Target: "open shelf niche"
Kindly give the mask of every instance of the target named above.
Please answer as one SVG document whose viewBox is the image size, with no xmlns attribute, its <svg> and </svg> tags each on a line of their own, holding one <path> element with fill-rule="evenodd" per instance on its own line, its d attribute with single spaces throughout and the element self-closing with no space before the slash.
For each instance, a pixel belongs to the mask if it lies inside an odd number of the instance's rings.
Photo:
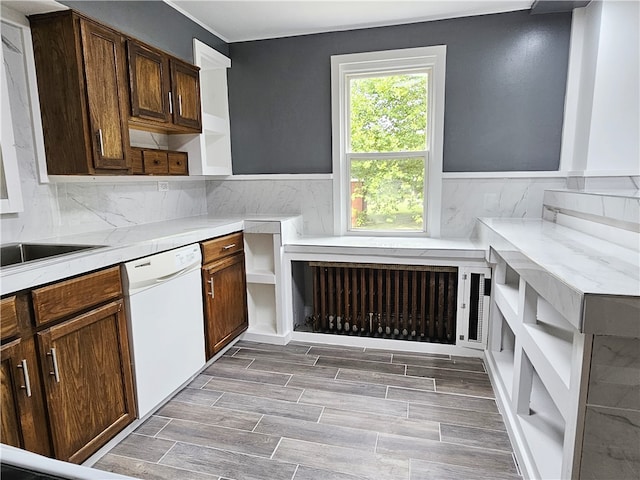
<svg viewBox="0 0 640 480">
<path fill-rule="evenodd" d="M 534 478 L 565 478 L 571 476 L 575 449 L 575 436 L 580 415 L 578 406 L 580 402 L 583 365 L 584 335 L 580 333 L 518 273 L 516 264 L 510 264 L 492 249 L 492 261 L 495 265 L 489 344 L 486 354 L 487 362 L 495 384 L 498 403 L 509 421 L 508 427 L 520 464 L 527 476 Z"/>
<path fill-rule="evenodd" d="M 282 337 L 282 302 L 281 282 L 277 281 L 281 274 L 281 266 L 282 250 L 280 228 L 280 222 L 252 222 L 258 225 L 254 229 L 250 226 L 246 228 L 244 233 L 247 288 L 247 301 L 249 324 L 245 337 L 251 340 L 273 342 Z"/>
</svg>

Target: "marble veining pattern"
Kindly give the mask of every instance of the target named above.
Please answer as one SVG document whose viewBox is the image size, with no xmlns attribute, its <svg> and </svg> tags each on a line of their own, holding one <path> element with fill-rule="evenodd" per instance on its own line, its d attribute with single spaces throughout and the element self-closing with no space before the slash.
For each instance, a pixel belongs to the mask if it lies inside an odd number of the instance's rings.
<svg viewBox="0 0 640 480">
<path fill-rule="evenodd" d="M 481 219 L 480 221 L 524 254 L 534 263 L 581 293 L 640 296 L 640 275 L 637 252 L 547 221 L 536 219 Z"/>
<path fill-rule="evenodd" d="M 624 222 L 630 224 L 629 229 L 635 224 L 637 232 L 637 227 L 640 222 L 640 191 L 596 191 L 592 192 L 547 190 L 544 194 L 544 205 L 554 208 L 576 212 L 590 216 L 603 217 L 608 221 Z"/>
<path fill-rule="evenodd" d="M 589 380 L 589 386 L 587 403 L 590 405 L 640 410 L 640 338 L 630 338 L 598 335 L 594 337 Z"/>
<path fill-rule="evenodd" d="M 304 220 L 303 230 L 307 233 L 328 235 L 333 233 L 333 219 L 332 184 L 331 180 L 259 180 L 237 181 L 211 180 L 207 182 L 207 206 L 209 214 L 226 215 L 261 214 L 265 213 L 302 215 Z"/>
<path fill-rule="evenodd" d="M 566 178 L 520 178 L 466 179 L 444 178 L 442 187 L 441 237 L 468 237 L 471 233 L 474 226 L 475 217 L 485 217 L 540 218 L 542 211 L 542 200 L 545 189 L 566 188 Z"/>
</svg>

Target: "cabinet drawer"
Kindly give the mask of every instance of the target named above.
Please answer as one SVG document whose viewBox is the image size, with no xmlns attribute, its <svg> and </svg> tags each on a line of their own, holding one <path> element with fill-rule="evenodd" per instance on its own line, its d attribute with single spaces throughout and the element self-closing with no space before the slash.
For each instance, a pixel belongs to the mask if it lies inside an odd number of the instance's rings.
<svg viewBox="0 0 640 480">
<path fill-rule="evenodd" d="M 202 247 L 203 265 L 208 263 L 244 250 L 243 237 L 243 232 L 239 232 L 202 242 Z"/>
<path fill-rule="evenodd" d="M 122 296 L 122 289 L 119 266 L 118 266 L 40 288 L 32 291 L 32 295 L 36 325 L 41 326 L 105 302 Z"/>
<path fill-rule="evenodd" d="M 186 152 L 168 152 L 168 167 L 170 175 L 188 175 L 188 156 Z"/>
<path fill-rule="evenodd" d="M 143 150 L 143 158 L 144 170 L 145 174 L 167 174 L 169 170 L 168 166 L 168 162 L 167 153 L 162 151 L 157 151 Z"/>
<path fill-rule="evenodd" d="M 132 171 L 133 174 L 144 174 L 143 151 L 141 148 L 131 147 L 129 152 L 131 161 Z"/>
<path fill-rule="evenodd" d="M 18 317 L 16 305 L 16 297 L 12 296 L 1 300 L 0 305 L 0 339 L 2 340 L 17 335 L 18 331 Z"/>
</svg>

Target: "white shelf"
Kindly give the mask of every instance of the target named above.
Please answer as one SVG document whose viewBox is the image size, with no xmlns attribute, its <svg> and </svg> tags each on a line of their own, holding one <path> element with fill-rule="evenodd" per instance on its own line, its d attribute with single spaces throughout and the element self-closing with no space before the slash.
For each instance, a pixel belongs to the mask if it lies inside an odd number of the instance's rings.
<svg viewBox="0 0 640 480">
<path fill-rule="evenodd" d="M 495 291 L 494 296 L 496 304 L 513 330 L 517 330 L 516 326 L 516 322 L 518 322 L 518 288 L 507 284 L 495 284 Z"/>
<path fill-rule="evenodd" d="M 275 264 L 274 239 L 272 234 L 256 233 L 245 233 L 244 237 L 245 241 L 245 259 L 247 272 L 255 272 L 261 274 L 265 272 L 275 275 Z"/>
<path fill-rule="evenodd" d="M 229 126 L 227 119 L 214 115 L 203 113 L 202 116 L 202 127 L 204 131 L 214 134 L 227 135 Z"/>
<path fill-rule="evenodd" d="M 537 304 L 537 321 L 548 324 L 563 331 L 572 333 L 576 328 L 565 318 L 548 302 L 543 297 L 538 297 Z"/>
<path fill-rule="evenodd" d="M 260 284 L 268 284 L 275 285 L 276 281 L 276 277 L 274 273 L 269 271 L 247 271 L 246 274 L 247 283 Z"/>
<path fill-rule="evenodd" d="M 559 412 L 555 406 L 548 392 L 536 374 L 534 375 L 530 406 L 531 415 L 519 415 L 520 426 L 527 440 L 529 449 L 541 479 L 561 479 L 562 462 L 565 424 Z"/>
<path fill-rule="evenodd" d="M 495 366 L 497 367 L 499 376 L 504 386 L 505 392 L 510 399 L 512 394 L 513 388 L 514 355 L 513 351 L 504 350 L 502 351 L 495 351 L 491 352 Z"/>
<path fill-rule="evenodd" d="M 545 360 L 545 361 L 560 378 L 568 390 L 570 384 L 572 347 L 573 349 L 572 337 L 566 337 L 567 333 L 550 327 L 541 323 L 537 324 L 524 324 L 526 334 L 530 336 L 533 346 Z M 529 355 L 535 367 L 536 363 L 532 356 L 531 347 L 528 341 L 526 346 L 523 346 Z"/>
<path fill-rule="evenodd" d="M 249 321 L 249 330 L 256 332 L 277 334 L 277 330 L 276 285 L 256 283 L 247 283 L 247 302 Z"/>
</svg>

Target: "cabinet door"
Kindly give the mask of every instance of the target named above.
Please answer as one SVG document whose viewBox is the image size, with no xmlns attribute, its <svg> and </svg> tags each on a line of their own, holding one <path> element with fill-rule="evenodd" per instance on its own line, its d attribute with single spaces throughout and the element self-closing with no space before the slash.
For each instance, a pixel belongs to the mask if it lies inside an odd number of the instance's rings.
<svg viewBox="0 0 640 480">
<path fill-rule="evenodd" d="M 129 79 L 131 110 L 131 116 L 155 120 L 162 123 L 171 122 L 171 115 L 169 109 L 170 80 L 169 75 L 169 63 L 167 57 L 156 51 L 147 48 L 129 39 L 127 43 L 128 55 Z"/>
<path fill-rule="evenodd" d="M 82 462 L 127 425 L 135 419 L 135 409 L 127 332 L 122 300 L 117 300 L 38 333 L 39 347 L 54 450 L 56 458 L 77 463 Z"/>
<path fill-rule="evenodd" d="M 199 69 L 191 65 L 171 59 L 171 80 L 173 100 L 173 122 L 178 125 L 201 131 L 202 126 L 201 121 L 200 87 L 199 76 Z"/>
<path fill-rule="evenodd" d="M 248 325 L 247 317 L 246 286 L 244 255 L 241 253 L 203 267 L 203 284 L 205 299 L 205 323 L 207 360 L 246 329 Z"/>
<path fill-rule="evenodd" d="M 51 454 L 49 435 L 44 408 L 39 370 L 37 362 L 34 338 L 18 339 L 1 347 L 0 351 L 1 359 L 0 369 L 1 385 L 0 395 L 1 401 L 1 438 L 3 443 L 47 456 Z"/>
<path fill-rule="evenodd" d="M 126 77 L 124 69 L 124 47 L 122 37 L 115 32 L 81 18 L 80 22 L 86 91 L 89 113 L 89 136 L 92 146 L 95 169 L 103 169 L 122 170 L 129 169 L 128 152 L 129 143 L 128 130 L 128 119 L 126 103 L 126 91 L 123 84 Z"/>
</svg>

